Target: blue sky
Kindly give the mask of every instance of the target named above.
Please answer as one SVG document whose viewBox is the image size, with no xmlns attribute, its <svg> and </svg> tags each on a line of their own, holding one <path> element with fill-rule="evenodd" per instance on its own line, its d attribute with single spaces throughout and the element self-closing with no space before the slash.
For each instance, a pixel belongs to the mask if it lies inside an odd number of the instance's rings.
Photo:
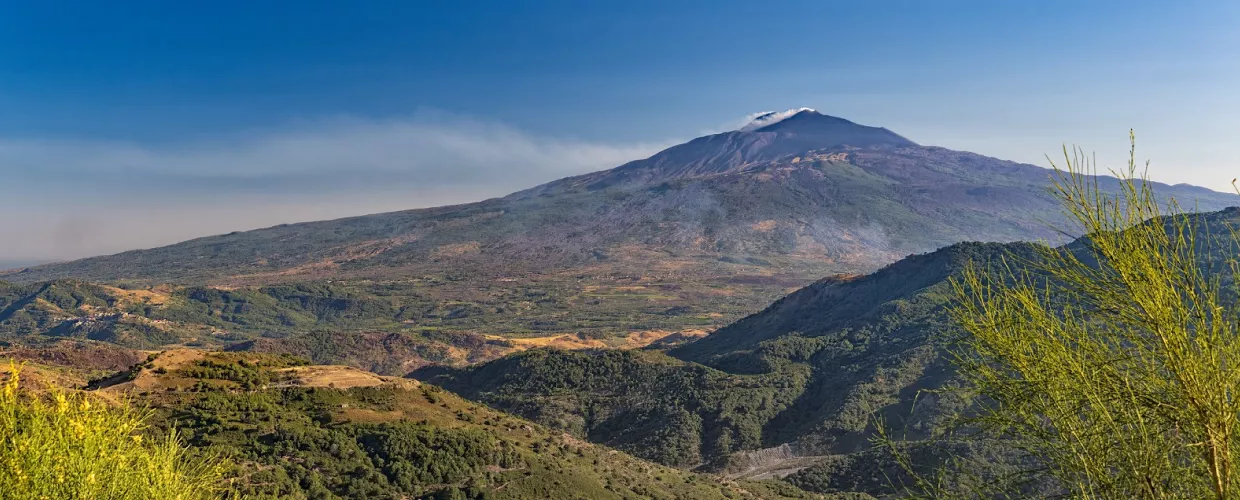
<svg viewBox="0 0 1240 500">
<path fill-rule="evenodd" d="M 1063 143 L 1079 143 L 1112 164 L 1123 159 L 1128 128 L 1137 129 L 1141 156 L 1153 159 L 1153 177 L 1223 190 L 1240 171 L 1240 151 L 1232 147 L 1240 110 L 1240 11 L 1235 2 L 892 1 L 676 2 L 601 1 L 527 2 L 31 2 L 0 3 L 0 208 L 13 216 L 0 220 L 0 259 L 67 258 L 163 244 L 194 236 L 280 223 L 468 201 L 509 192 L 566 175 L 607 168 L 692 137 L 733 127 L 751 112 L 806 106 L 866 124 L 885 126 L 916 141 L 1038 164 Z"/>
</svg>

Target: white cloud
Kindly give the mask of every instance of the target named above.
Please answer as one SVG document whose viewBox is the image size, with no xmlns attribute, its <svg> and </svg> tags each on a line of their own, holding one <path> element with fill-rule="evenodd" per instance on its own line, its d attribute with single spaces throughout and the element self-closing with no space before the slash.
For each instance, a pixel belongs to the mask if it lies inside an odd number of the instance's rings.
<svg viewBox="0 0 1240 500">
<path fill-rule="evenodd" d="M 815 111 L 811 108 L 802 107 L 779 112 L 770 111 L 755 113 L 748 116 L 745 124 L 738 130 L 745 131 L 754 130 L 777 123 L 794 115 L 803 111 Z"/>
<path fill-rule="evenodd" d="M 800 108 L 795 108 L 784 111 L 765 111 L 752 113 L 748 114 L 743 117 L 723 123 L 716 127 L 708 129 L 701 130 L 701 135 L 710 135 L 735 131 L 748 131 L 767 126 L 792 116 L 801 111 L 816 111 L 814 108 L 802 107 Z"/>
<path fill-rule="evenodd" d="M 654 153 L 672 143 L 613 144 L 540 136 L 500 124 L 441 113 L 425 112 L 401 120 L 331 119 L 275 131 L 255 132 L 191 143 L 152 145 L 49 139 L 0 139 L 0 210 L 21 216 L 0 219 L 0 258 L 68 258 L 170 243 L 191 237 L 283 223 L 465 202 L 501 195 L 566 176 L 610 168 Z"/>
<path fill-rule="evenodd" d="M 0 171 L 24 171 L 28 174 L 67 173 L 92 176 L 119 176 L 141 181 L 145 179 L 250 180 L 296 176 L 339 175 L 388 175 L 410 178 L 429 184 L 439 182 L 494 182 L 498 179 L 539 181 L 616 166 L 624 162 L 649 155 L 668 144 L 609 144 L 535 136 L 501 124 L 436 113 L 423 113 L 410 119 L 377 121 L 344 118 L 304 125 L 290 130 L 256 134 L 224 140 L 162 146 L 55 140 L 0 140 Z"/>
</svg>

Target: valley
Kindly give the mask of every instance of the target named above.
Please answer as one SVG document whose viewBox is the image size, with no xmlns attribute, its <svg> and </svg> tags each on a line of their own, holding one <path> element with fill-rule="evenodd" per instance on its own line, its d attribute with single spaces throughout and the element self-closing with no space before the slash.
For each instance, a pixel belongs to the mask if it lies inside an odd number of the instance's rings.
<svg viewBox="0 0 1240 500">
<path fill-rule="evenodd" d="M 258 498 L 865 498 L 895 495 L 911 480 L 890 453 L 873 446 L 879 420 L 925 468 L 942 461 L 926 440 L 972 402 L 940 391 L 959 382 L 946 350 L 957 332 L 947 314 L 951 285 L 967 267 L 1029 261 L 1048 245 L 1071 251 L 1083 244 L 1055 228 L 1066 221 L 1049 192 L 1050 170 L 915 143 L 887 130 L 803 110 L 774 123 L 703 137 L 613 169 L 568 178 L 478 203 L 298 224 L 196 239 L 170 246 L 0 272 L 0 355 L 26 363 L 29 387 L 73 387 L 108 401 L 132 400 L 153 408 L 153 432 L 180 429 L 194 453 L 232 456 L 238 490 Z M 1235 225 L 1240 197 L 1183 185 L 1156 185 L 1159 194 L 1195 203 L 1204 226 L 1218 230 Z M 1117 179 L 1102 177 L 1101 189 L 1120 189 Z M 990 453 L 985 442 L 970 452 Z"/>
<path fill-rule="evenodd" d="M 749 1 L 353 2 L 0 2 L 0 3 L 0 500 L 1240 500 L 1240 151 L 1232 147 L 1240 105 L 1240 2 Z"/>
</svg>

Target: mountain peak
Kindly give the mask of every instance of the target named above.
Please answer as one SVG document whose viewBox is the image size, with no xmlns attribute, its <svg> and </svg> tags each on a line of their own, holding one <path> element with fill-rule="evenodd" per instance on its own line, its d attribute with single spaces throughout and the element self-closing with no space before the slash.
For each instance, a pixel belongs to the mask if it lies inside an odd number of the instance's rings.
<svg viewBox="0 0 1240 500">
<path fill-rule="evenodd" d="M 811 147 L 817 144 L 822 148 L 841 145 L 864 147 L 879 145 L 916 146 L 913 142 L 884 128 L 861 125 L 846 119 L 823 114 L 811 108 L 804 107 L 786 110 L 755 113 L 745 126 L 741 127 L 736 132 L 775 133 L 785 141 L 797 142 L 799 147 Z"/>
<path fill-rule="evenodd" d="M 772 125 L 800 114 L 823 116 L 812 108 L 803 107 L 791 109 L 784 111 L 769 111 L 752 114 L 749 122 L 738 130 L 742 131 L 754 131 Z"/>
<path fill-rule="evenodd" d="M 609 171 L 600 173 L 592 185 L 597 188 L 638 179 L 642 182 L 717 174 L 730 171 L 754 163 L 792 157 L 803 153 L 845 147 L 859 148 L 916 147 L 917 144 L 884 128 L 861 125 L 842 118 L 826 115 L 810 108 L 796 108 L 783 111 L 762 112 L 751 115 L 749 123 L 737 130 L 700 137 L 686 143 L 670 147 L 646 159 L 633 161 Z M 599 176 L 608 180 L 597 180 Z"/>
</svg>

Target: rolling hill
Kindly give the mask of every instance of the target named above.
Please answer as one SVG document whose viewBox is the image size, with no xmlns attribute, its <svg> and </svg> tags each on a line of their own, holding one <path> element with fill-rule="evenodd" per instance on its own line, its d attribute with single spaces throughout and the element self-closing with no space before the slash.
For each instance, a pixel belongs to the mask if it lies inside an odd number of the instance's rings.
<svg viewBox="0 0 1240 500">
<path fill-rule="evenodd" d="M 380 376 L 351 367 L 314 365 L 293 356 L 177 349 L 156 353 L 114 375 L 95 379 L 85 389 L 105 402 L 123 400 L 149 408 L 148 431 L 154 438 L 174 426 L 192 453 L 230 458 L 230 490 L 250 498 L 374 498 L 517 499 L 640 498 L 739 499 L 821 498 L 780 482 L 735 480 L 688 472 L 651 463 L 464 400 L 437 387 L 406 379 Z M 37 357 L 23 368 L 23 378 L 63 385 L 82 372 L 79 360 Z M 48 352 L 98 351 L 97 345 L 68 343 Z M 0 356 L 31 360 L 30 352 L 2 351 Z"/>
<path fill-rule="evenodd" d="M 414 375 L 486 404 L 658 462 L 681 467 L 723 471 L 744 477 L 773 471 L 806 488 L 822 492 L 860 491 L 876 495 L 892 494 L 887 476 L 897 472 L 890 455 L 870 449 L 875 416 L 886 420 L 893 434 L 916 442 L 969 402 L 929 392 L 955 380 L 944 350 L 955 330 L 945 313 L 951 294 L 949 280 L 970 263 L 999 263 L 1003 259 L 1034 258 L 1034 243 L 964 243 L 903 259 L 869 275 L 828 277 L 782 298 L 764 310 L 721 329 L 700 340 L 664 352 L 600 351 L 574 352 L 544 350 L 519 353 L 487 363 L 459 369 L 427 368 Z M 1217 237 L 1240 223 L 1240 208 L 1198 215 Z M 1235 255 L 1214 254 L 1207 258 L 1223 263 Z"/>
<path fill-rule="evenodd" d="M 706 330 L 691 330 L 673 334 L 667 330 L 642 330 L 628 336 L 601 336 L 582 326 L 577 333 L 513 335 L 523 327 L 523 317 L 538 314 L 539 310 L 506 314 L 466 302 L 438 303 L 407 289 L 379 291 L 344 285 L 302 283 L 226 290 L 207 286 L 124 288 L 70 280 L 21 285 L 0 283 L 0 344 L 19 344 L 34 348 L 72 339 L 104 342 L 135 349 L 161 349 L 175 346 L 295 354 L 323 364 L 347 364 L 389 375 L 401 375 L 431 363 L 458 365 L 494 359 L 509 352 L 545 345 L 571 349 L 607 347 L 636 348 L 655 343 L 669 345 L 703 335 Z M 592 301 L 606 296 L 615 315 L 624 314 L 623 297 L 595 289 Z M 663 315 L 664 323 L 649 323 L 649 328 L 686 324 L 693 319 Z M 524 293 L 540 297 L 540 303 L 552 302 L 532 287 Z M 629 301 L 646 302 L 637 289 Z M 596 314 L 587 318 L 599 323 L 609 318 Z M 588 307 L 581 315 L 595 314 Z"/>
</svg>

